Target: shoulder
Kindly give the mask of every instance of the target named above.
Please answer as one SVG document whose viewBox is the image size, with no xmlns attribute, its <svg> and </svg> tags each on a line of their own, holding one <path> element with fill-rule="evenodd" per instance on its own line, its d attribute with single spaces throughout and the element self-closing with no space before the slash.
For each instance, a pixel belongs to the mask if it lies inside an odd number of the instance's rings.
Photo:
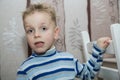
<svg viewBox="0 0 120 80">
<path fill-rule="evenodd" d="M 18 71 L 23 69 L 27 66 L 29 65 L 27 64 L 30 64 L 33 58 L 33 56 L 28 57 L 26 60 L 23 61 L 18 70 Z"/>
</svg>

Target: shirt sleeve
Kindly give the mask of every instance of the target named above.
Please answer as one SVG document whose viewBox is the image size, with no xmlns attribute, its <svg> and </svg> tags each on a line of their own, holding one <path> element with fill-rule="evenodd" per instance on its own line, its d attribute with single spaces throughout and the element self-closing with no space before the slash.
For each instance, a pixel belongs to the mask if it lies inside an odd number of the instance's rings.
<svg viewBox="0 0 120 80">
<path fill-rule="evenodd" d="M 17 79 L 15 80 L 29 80 L 28 76 L 27 75 L 27 74 L 20 73 L 18 70 L 17 75 Z"/>
<path fill-rule="evenodd" d="M 96 74 L 100 69 L 101 65 L 103 61 L 103 60 L 102 56 L 105 51 L 105 50 L 100 49 L 96 44 L 93 44 L 92 53 L 89 60 L 85 63 L 84 64 L 80 64 L 77 59 L 75 60 L 76 68 L 76 73 L 77 73 L 76 77 L 81 78 L 83 80 L 90 80 L 94 79 L 94 78 Z"/>
</svg>

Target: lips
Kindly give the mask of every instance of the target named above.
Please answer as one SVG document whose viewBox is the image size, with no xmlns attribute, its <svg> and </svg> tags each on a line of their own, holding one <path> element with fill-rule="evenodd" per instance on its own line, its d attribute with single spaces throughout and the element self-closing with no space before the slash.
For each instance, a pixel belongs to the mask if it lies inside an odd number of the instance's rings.
<svg viewBox="0 0 120 80">
<path fill-rule="evenodd" d="M 44 42 L 40 41 L 38 42 L 36 42 L 34 43 L 36 47 L 43 47 L 44 46 Z"/>
</svg>

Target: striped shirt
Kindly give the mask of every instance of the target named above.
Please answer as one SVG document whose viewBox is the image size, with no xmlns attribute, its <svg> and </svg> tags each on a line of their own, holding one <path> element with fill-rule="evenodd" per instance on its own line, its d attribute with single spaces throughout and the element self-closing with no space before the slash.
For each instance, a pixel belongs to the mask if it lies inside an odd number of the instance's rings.
<svg viewBox="0 0 120 80">
<path fill-rule="evenodd" d="M 34 53 L 26 60 L 25 60 L 18 70 L 17 75 L 17 80 L 74 80 L 76 76 L 77 77 L 83 80 L 90 80 L 94 79 L 94 78 L 96 74 L 100 69 L 101 64 L 102 60 L 102 54 L 104 51 L 99 49 L 95 44 L 94 44 L 91 57 L 90 56 L 90 60 L 87 61 L 87 62 L 83 64 L 79 63 L 77 59 L 74 58 L 72 54 L 65 52 L 58 52 L 55 48 L 48 51 L 43 55 L 38 55 L 35 53 Z"/>
</svg>

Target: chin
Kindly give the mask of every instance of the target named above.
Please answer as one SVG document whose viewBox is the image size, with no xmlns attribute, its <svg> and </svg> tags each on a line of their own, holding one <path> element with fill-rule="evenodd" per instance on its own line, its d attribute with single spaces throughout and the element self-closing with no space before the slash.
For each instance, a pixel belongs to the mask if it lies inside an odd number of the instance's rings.
<svg viewBox="0 0 120 80">
<path fill-rule="evenodd" d="M 37 51 L 37 49 L 35 52 L 40 55 L 45 54 L 46 50 L 41 51 Z"/>
<path fill-rule="evenodd" d="M 39 49 L 35 50 L 36 53 L 40 55 L 45 54 L 48 49 Z"/>
<path fill-rule="evenodd" d="M 41 47 L 43 48 L 38 48 L 34 49 L 35 52 L 40 55 L 44 54 L 52 47 Z"/>
</svg>

